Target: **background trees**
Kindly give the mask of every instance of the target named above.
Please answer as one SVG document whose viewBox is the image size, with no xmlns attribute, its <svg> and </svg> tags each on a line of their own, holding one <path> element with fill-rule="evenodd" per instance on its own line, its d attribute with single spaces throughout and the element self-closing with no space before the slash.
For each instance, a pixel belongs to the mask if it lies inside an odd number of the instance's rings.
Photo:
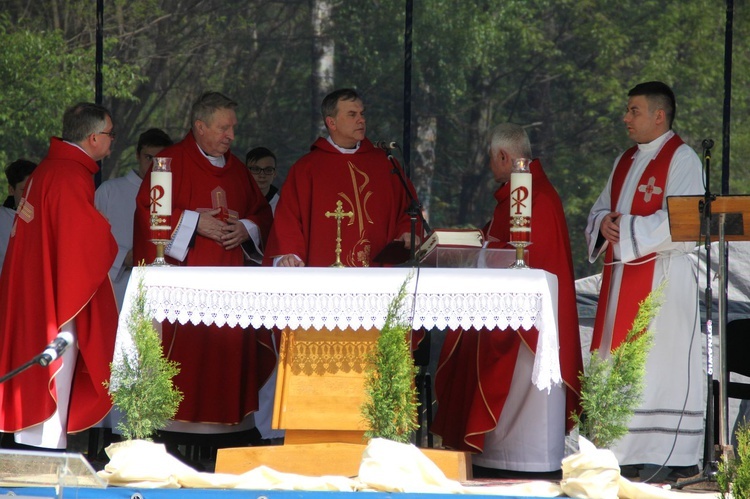
<svg viewBox="0 0 750 499">
<path fill-rule="evenodd" d="M 626 0 L 615 3 L 599 0 L 425 0 L 414 2 L 412 113 L 412 174 L 433 226 L 482 226 L 492 213 L 494 185 L 487 169 L 486 133 L 493 124 L 510 120 L 528 127 L 534 148 L 565 201 L 578 278 L 599 270 L 585 261 L 582 233 L 589 208 L 606 181 L 616 154 L 629 144 L 621 122 L 627 90 L 640 81 L 658 78 L 674 86 L 679 101 L 675 129 L 697 150 L 705 137 L 715 138 L 713 190 L 718 192 L 721 157 L 725 2 L 721 0 Z M 319 104 L 322 96 L 333 87 L 354 86 L 366 97 L 369 135 L 374 140 L 401 140 L 402 126 L 404 0 L 105 0 L 105 104 L 113 110 L 119 136 L 112 154 L 103 164 L 103 179 L 121 175 L 134 165 L 134 142 L 144 129 L 158 125 L 178 139 L 188 130 L 189 105 L 204 89 L 220 90 L 240 102 L 237 136 L 233 149 L 240 157 L 253 146 L 266 145 L 279 155 L 280 181 L 294 160 L 305 152 L 320 129 Z M 58 135 L 63 108 L 79 100 L 93 100 L 95 14 L 93 2 L 81 0 L 2 0 L 0 23 L 0 159 L 4 165 L 20 156 L 40 160 L 50 135 Z M 731 160 L 733 193 L 747 193 L 750 183 L 744 162 L 750 143 L 746 121 L 748 106 L 748 14 L 742 6 L 735 8 L 734 83 Z"/>
</svg>

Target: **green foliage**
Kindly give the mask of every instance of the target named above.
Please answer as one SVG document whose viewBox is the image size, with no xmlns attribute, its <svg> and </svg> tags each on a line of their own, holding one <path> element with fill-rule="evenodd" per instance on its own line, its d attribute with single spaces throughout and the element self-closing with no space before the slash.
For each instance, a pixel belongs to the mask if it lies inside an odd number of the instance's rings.
<svg viewBox="0 0 750 499">
<path fill-rule="evenodd" d="M 625 341 L 611 352 L 610 356 L 604 357 L 596 354 L 592 355 L 585 372 L 580 374 L 581 386 L 581 404 L 584 412 L 581 417 L 574 413 L 570 417 L 579 427 L 579 433 L 600 448 L 608 448 L 628 432 L 627 425 L 640 401 L 643 392 L 646 362 L 653 340 L 653 332 L 647 329 L 660 308 L 665 282 L 663 284 L 653 291 L 640 303 L 638 312 Z"/>
<path fill-rule="evenodd" d="M 736 433 L 737 441 L 736 458 L 731 458 L 727 461 L 720 461 L 717 476 L 717 482 L 723 498 L 746 499 L 750 499 L 750 426 L 746 423 L 739 426 Z"/>
<path fill-rule="evenodd" d="M 173 385 L 172 380 L 179 372 L 178 363 L 164 359 L 160 338 L 153 326 L 151 317 L 147 310 L 146 297 L 143 281 L 143 275 L 138 275 L 138 291 L 127 324 L 133 339 L 136 351 L 135 355 L 129 355 L 127 351 L 122 351 L 122 365 L 111 364 L 113 384 L 105 383 L 113 402 L 123 413 L 126 418 L 117 425 L 126 439 L 147 439 L 160 429 L 165 427 L 168 420 L 174 417 L 183 398 L 182 393 Z"/>
<path fill-rule="evenodd" d="M 364 435 L 369 438 L 384 438 L 408 444 L 412 432 L 417 429 L 417 411 L 416 390 L 413 383 L 416 372 L 407 335 L 411 330 L 410 322 L 404 316 L 403 305 L 407 284 L 411 278 L 411 274 L 401 286 L 396 297 L 389 305 L 386 321 L 380 333 L 376 347 L 368 356 L 368 366 L 365 372 L 365 389 L 367 400 L 361 407 L 361 412 L 368 424 L 369 429 Z"/>
<path fill-rule="evenodd" d="M 723 128 L 725 8 L 719 0 L 625 0 L 618 2 L 599 0 L 435 0 L 413 3 L 410 165 L 432 227 L 483 226 L 492 214 L 496 187 L 487 168 L 486 133 L 491 126 L 507 120 L 524 125 L 531 135 L 534 155 L 540 157 L 565 206 L 576 274 L 580 277 L 599 271 L 599 264 L 589 264 L 582 236 L 590 208 L 605 185 L 617 154 L 631 145 L 621 120 L 629 88 L 639 81 L 659 78 L 675 87 L 678 109 L 674 129 L 696 150 L 704 137 L 715 139 L 711 185 L 717 193 L 723 163 L 722 132 L 731 133 L 731 194 L 750 193 L 750 170 L 743 159 L 750 155 L 750 126 L 746 126 L 750 98 L 750 9 L 735 8 L 731 121 Z M 279 166 L 277 184 L 281 185 L 291 164 L 310 149 L 312 124 L 320 124 L 319 102 L 311 97 L 313 34 L 309 1 L 241 0 L 109 0 L 105 7 L 104 93 L 119 132 L 111 156 L 102 163 L 104 180 L 123 173 L 135 165 L 133 147 L 140 133 L 151 126 L 161 127 L 177 140 L 186 134 L 190 104 L 204 89 L 220 90 L 239 102 L 233 151 L 240 156 L 252 146 L 266 145 L 276 152 Z M 85 0 L 60 2 L 5 2 L 0 28 L 0 166 L 23 155 L 37 161 L 45 154 L 48 137 L 59 133 L 62 109 L 75 100 L 93 99 L 96 10 Z M 333 86 L 354 86 L 365 96 L 368 137 L 377 140 L 399 140 L 403 137 L 404 89 L 404 1 L 380 0 L 361 2 L 330 1 L 331 28 L 321 36 L 335 42 Z"/>
</svg>

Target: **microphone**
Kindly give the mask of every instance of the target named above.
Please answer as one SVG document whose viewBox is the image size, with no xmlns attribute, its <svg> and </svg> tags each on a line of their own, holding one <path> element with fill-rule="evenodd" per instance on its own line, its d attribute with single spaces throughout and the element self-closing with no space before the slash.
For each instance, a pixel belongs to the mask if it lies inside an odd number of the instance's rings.
<svg viewBox="0 0 750 499">
<path fill-rule="evenodd" d="M 704 139 L 702 143 L 703 150 L 704 149 L 710 149 L 714 147 L 714 141 L 711 139 Z"/>
<path fill-rule="evenodd" d="M 41 366 L 45 367 L 62 355 L 69 345 L 73 343 L 74 341 L 73 335 L 69 332 L 60 332 L 57 336 L 45 349 L 38 357 L 38 362 Z"/>
<path fill-rule="evenodd" d="M 394 149 L 398 149 L 399 147 L 397 143 L 395 142 L 378 141 L 374 143 L 374 146 L 383 150 L 387 152 L 389 152 Z"/>
</svg>

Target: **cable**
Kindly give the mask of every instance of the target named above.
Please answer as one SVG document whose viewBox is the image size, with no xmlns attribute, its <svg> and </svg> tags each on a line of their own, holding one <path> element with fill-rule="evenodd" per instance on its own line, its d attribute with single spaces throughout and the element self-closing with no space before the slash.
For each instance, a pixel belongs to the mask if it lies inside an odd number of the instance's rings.
<svg viewBox="0 0 750 499">
<path fill-rule="evenodd" d="M 686 408 L 689 397 L 691 385 L 691 365 L 690 360 L 695 338 L 695 334 L 691 334 L 691 340 L 689 346 L 687 360 L 688 369 L 687 376 L 687 388 L 683 404 L 671 448 L 667 456 L 663 462 L 655 472 L 651 476 L 644 480 L 644 483 L 649 483 L 665 468 L 675 448 L 682 422 L 684 418 Z M 700 272 L 695 272 L 696 282 L 696 304 L 694 317 L 694 321 L 700 321 L 699 313 L 700 305 L 700 285 L 699 276 Z M 698 246 L 699 262 L 700 260 L 700 246 Z"/>
</svg>

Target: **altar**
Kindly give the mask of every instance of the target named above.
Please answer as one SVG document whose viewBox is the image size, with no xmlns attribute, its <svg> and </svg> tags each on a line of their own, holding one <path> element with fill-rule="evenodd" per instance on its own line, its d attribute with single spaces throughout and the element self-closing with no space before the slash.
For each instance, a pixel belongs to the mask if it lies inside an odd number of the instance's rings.
<svg viewBox="0 0 750 499">
<path fill-rule="evenodd" d="M 349 444 L 361 444 L 365 426 L 358 409 L 364 400 L 363 375 L 366 351 L 374 347 L 379 329 L 384 325 L 389 305 L 407 279 L 407 294 L 403 308 L 413 329 L 489 329 L 527 331 L 534 327 L 539 332 L 531 383 L 540 391 L 561 383 L 557 327 L 557 278 L 545 271 L 532 269 L 521 270 L 458 268 L 377 268 L 147 267 L 134 272 L 124 300 L 116 342 L 115 363 L 133 349 L 127 329 L 127 321 L 138 286 L 138 274 L 142 273 L 147 305 L 154 320 L 247 328 L 277 328 L 283 331 L 273 421 L 274 428 L 286 429 L 285 445 L 339 442 L 336 453 L 342 455 Z M 295 468 L 286 471 L 313 473 L 312 469 Z M 280 464 L 288 464 L 288 459 L 278 452 Z M 464 476 L 462 461 L 456 476 Z M 247 460 L 253 451 L 247 450 L 242 458 Z M 269 462 L 267 456 L 253 461 Z"/>
<path fill-rule="evenodd" d="M 412 328 L 442 329 L 475 328 L 526 330 L 535 327 L 539 332 L 532 382 L 540 391 L 561 381 L 558 352 L 557 315 L 557 277 L 547 272 L 535 269 L 513 270 L 501 269 L 438 268 L 318 268 L 217 267 L 143 267 L 134 272 L 127 289 L 120 315 L 115 350 L 115 362 L 125 352 L 132 351 L 133 345 L 126 324 L 138 286 L 138 275 L 142 272 L 147 304 L 155 321 L 163 321 L 236 327 L 271 327 L 312 330 L 361 330 L 380 329 L 384 324 L 389 303 L 394 299 L 402 283 L 411 275 L 404 309 L 412 311 Z"/>
</svg>

